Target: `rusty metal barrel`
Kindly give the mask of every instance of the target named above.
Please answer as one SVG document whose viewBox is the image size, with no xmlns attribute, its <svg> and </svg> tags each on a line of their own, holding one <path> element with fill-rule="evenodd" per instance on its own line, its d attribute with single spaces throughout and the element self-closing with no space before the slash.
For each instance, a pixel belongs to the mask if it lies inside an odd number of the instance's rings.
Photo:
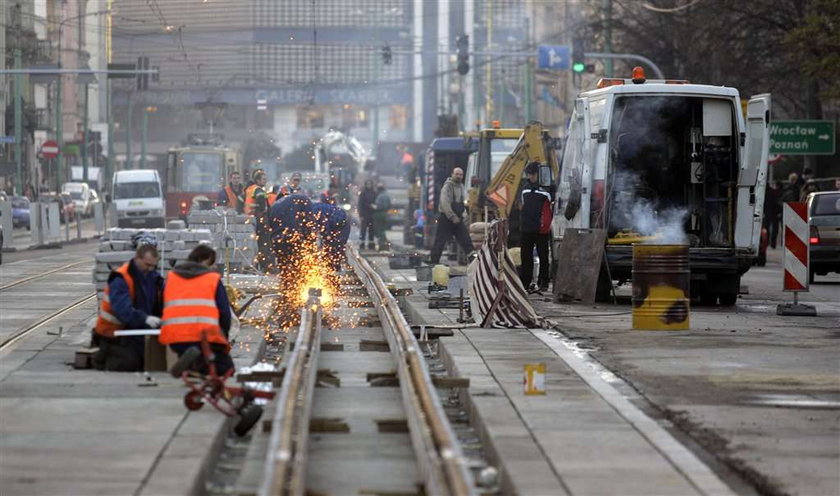
<svg viewBox="0 0 840 496">
<path fill-rule="evenodd" d="M 632 323 L 633 329 L 656 330 L 683 330 L 689 328 L 690 304 L 689 294 L 690 282 L 689 246 L 668 244 L 634 244 L 632 264 Z"/>
</svg>

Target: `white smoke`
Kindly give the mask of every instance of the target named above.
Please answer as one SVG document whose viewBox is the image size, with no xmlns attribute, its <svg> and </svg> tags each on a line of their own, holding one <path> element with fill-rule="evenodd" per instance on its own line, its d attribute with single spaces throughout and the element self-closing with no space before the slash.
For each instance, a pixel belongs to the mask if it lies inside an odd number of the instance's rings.
<svg viewBox="0 0 840 496">
<path fill-rule="evenodd" d="M 656 199 L 643 198 L 639 196 L 640 188 L 648 192 L 652 189 L 649 186 L 645 188 L 638 174 L 628 171 L 619 171 L 614 176 L 613 186 L 614 200 L 610 217 L 610 223 L 612 227 L 620 229 L 629 229 L 643 236 L 652 237 L 650 243 L 661 244 L 688 244 L 688 238 L 684 229 L 684 224 L 689 211 L 683 207 L 661 207 Z"/>
</svg>

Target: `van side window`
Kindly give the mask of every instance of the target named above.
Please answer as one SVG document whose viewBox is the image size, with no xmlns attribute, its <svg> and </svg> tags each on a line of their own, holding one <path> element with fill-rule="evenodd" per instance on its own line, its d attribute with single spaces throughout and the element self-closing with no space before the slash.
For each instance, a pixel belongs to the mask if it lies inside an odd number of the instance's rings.
<svg viewBox="0 0 840 496">
<path fill-rule="evenodd" d="M 585 133 L 583 116 L 575 112 L 572 116 L 563 156 L 558 207 L 558 212 L 563 214 L 568 221 L 574 218 L 580 208 L 582 191 L 581 178 L 583 163 Z"/>
</svg>

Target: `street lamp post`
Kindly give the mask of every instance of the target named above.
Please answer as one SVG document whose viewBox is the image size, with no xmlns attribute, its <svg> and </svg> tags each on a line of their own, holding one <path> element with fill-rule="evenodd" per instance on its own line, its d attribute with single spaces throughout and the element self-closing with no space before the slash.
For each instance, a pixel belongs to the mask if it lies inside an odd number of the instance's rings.
<svg viewBox="0 0 840 496">
<path fill-rule="evenodd" d="M 62 98 L 62 80 L 63 76 L 59 74 L 56 84 L 56 140 L 58 144 L 58 154 L 56 158 L 58 182 L 59 187 L 64 182 L 63 145 L 63 121 Z M 60 70 L 62 67 L 62 31 L 65 23 L 85 17 L 110 13 L 110 10 L 105 10 L 69 17 L 59 22 L 57 33 L 58 38 L 57 45 L 57 65 Z M 78 50 L 81 50 L 81 36 L 78 41 Z"/>
<path fill-rule="evenodd" d="M 141 151 L 140 166 L 141 169 L 145 169 L 147 164 L 146 152 L 147 144 L 148 116 L 151 113 L 155 112 L 157 108 L 153 106 L 148 106 L 144 108 L 142 119 Z"/>
</svg>

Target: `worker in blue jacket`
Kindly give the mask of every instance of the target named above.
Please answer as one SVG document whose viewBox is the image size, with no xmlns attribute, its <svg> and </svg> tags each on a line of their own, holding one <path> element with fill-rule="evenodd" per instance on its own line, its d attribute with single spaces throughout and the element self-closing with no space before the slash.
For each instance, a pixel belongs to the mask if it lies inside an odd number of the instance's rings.
<svg viewBox="0 0 840 496">
<path fill-rule="evenodd" d="M 321 236 L 323 249 L 334 270 L 339 270 L 344 259 L 345 249 L 350 233 L 351 226 L 346 212 L 328 201 L 323 201 L 319 203 L 313 203 L 310 207 L 317 230 Z"/>
<path fill-rule="evenodd" d="M 300 194 L 292 194 L 277 200 L 271 207 L 268 215 L 273 239 L 272 243 L 277 261 L 278 270 L 282 271 L 286 267 L 296 264 L 303 254 L 301 250 L 314 240 L 317 235 L 310 208 L 312 203 L 307 196 Z"/>
</svg>

